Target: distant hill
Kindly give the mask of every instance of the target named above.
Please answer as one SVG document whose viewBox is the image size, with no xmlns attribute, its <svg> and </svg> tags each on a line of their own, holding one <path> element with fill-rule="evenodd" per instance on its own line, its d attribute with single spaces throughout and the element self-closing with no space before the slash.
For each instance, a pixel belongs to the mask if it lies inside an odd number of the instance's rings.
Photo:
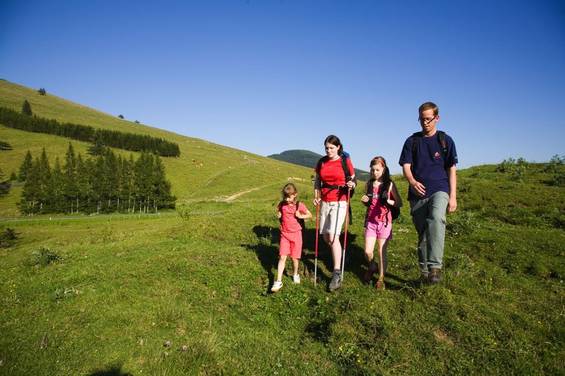
<svg viewBox="0 0 565 376">
<path fill-rule="evenodd" d="M 323 156 L 314 152 L 306 150 L 300 150 L 288 150 L 278 154 L 269 155 L 268 157 L 270 158 L 311 168 L 315 168 L 317 161 Z M 359 180 L 367 181 L 369 177 L 369 173 L 366 171 L 358 169 L 355 169 L 355 174 Z"/>
<path fill-rule="evenodd" d="M 184 136 L 160 129 L 120 118 L 56 96 L 47 89 L 47 95 L 40 95 L 37 90 L 0 79 L 0 107 L 21 111 L 24 99 L 30 103 L 33 114 L 43 118 L 54 119 L 62 123 L 70 123 L 90 126 L 95 128 L 156 137 L 178 144 L 181 152 L 180 157 L 162 157 L 168 179 L 172 185 L 172 192 L 177 198 L 177 204 L 202 200 L 224 200 L 238 194 L 237 199 L 262 198 L 269 200 L 279 200 L 280 188 L 290 179 L 310 188 L 310 171 L 300 166 L 283 163 L 275 160 L 240 150 L 216 144 L 200 139 Z M 85 157 L 88 147 L 92 144 L 54 135 L 28 132 L 7 127 L 0 123 L 0 140 L 11 145 L 12 150 L 0 150 L 1 169 L 5 176 L 10 176 L 12 172 L 17 173 L 28 149 L 34 158 L 39 157 L 45 147 L 52 167 L 56 158 L 63 162 L 70 141 L 73 145 L 75 151 Z M 0 216 L 18 215 L 17 205 L 21 191 L 21 184 L 14 184 L 9 194 L 0 198 Z M 136 159 L 140 153 L 114 149 L 117 154 L 127 157 L 132 153 Z"/>
</svg>

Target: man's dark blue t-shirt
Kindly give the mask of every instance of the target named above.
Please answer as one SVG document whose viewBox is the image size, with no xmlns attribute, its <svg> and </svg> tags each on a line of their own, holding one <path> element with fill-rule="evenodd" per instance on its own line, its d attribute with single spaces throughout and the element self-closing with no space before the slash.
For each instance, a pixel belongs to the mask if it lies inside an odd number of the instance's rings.
<svg viewBox="0 0 565 376">
<path fill-rule="evenodd" d="M 411 170 L 414 178 L 425 186 L 427 194 L 423 197 L 418 196 L 409 189 L 408 200 L 412 200 L 421 198 L 426 198 L 439 191 L 449 193 L 449 179 L 446 169 L 458 163 L 456 148 L 453 139 L 445 133 L 445 140 L 447 148 L 447 152 L 445 156 L 437 133 L 430 137 L 425 137 L 412 135 L 405 141 L 399 161 L 401 166 L 407 163 L 411 164 Z M 412 142 L 419 143 L 415 146 L 416 154 L 417 155 L 413 156 L 413 147 Z"/>
</svg>

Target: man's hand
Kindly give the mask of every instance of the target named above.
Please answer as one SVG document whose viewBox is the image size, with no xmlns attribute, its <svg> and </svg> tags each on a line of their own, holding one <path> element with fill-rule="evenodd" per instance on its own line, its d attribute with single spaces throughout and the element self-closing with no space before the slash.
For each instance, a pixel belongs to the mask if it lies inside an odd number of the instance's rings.
<svg viewBox="0 0 565 376">
<path fill-rule="evenodd" d="M 424 190 L 426 189 L 424 185 L 421 183 L 415 180 L 414 181 L 410 183 L 410 187 L 414 193 L 415 193 L 421 197 L 425 196 L 426 191 Z"/>
<path fill-rule="evenodd" d="M 457 200 L 454 198 L 450 197 L 448 203 L 448 208 L 447 206 L 448 213 L 452 213 L 456 211 L 457 207 Z"/>
</svg>

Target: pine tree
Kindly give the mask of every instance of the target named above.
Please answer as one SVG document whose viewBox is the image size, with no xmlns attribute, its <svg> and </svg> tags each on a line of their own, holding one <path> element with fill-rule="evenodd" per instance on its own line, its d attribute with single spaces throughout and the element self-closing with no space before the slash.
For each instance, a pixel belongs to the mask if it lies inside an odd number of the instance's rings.
<svg viewBox="0 0 565 376">
<path fill-rule="evenodd" d="M 64 189 L 65 201 L 67 202 L 71 215 L 73 212 L 73 206 L 78 213 L 78 209 L 79 193 L 77 183 L 77 162 L 72 144 L 69 142 L 69 146 L 65 156 L 65 163 L 63 167 L 64 183 Z"/>
<path fill-rule="evenodd" d="M 104 145 L 103 141 L 100 135 L 100 132 L 96 132 L 95 139 L 93 145 L 92 145 L 88 148 L 88 152 L 90 155 L 97 156 L 101 156 L 105 154 L 107 149 Z"/>
<path fill-rule="evenodd" d="M 10 189 L 11 185 L 10 180 L 4 180 L 5 178 L 2 169 L 0 169 L 0 196 L 2 196 L 8 193 Z"/>
<path fill-rule="evenodd" d="M 33 159 L 30 151 L 28 150 L 21 166 L 20 167 L 18 177 L 18 181 L 22 182 L 26 180 L 28 174 L 31 168 L 33 163 Z"/>
<path fill-rule="evenodd" d="M 174 206 L 174 202 L 175 198 L 171 194 L 171 185 L 169 181 L 167 181 L 164 166 L 161 160 L 158 156 L 154 156 L 153 178 L 155 194 L 155 198 L 154 207 L 156 212 L 158 208 L 165 208 Z"/>
<path fill-rule="evenodd" d="M 77 186 L 78 196 L 76 208 L 80 211 L 81 210 L 87 212 L 94 211 L 91 205 L 92 199 L 92 189 L 91 176 L 90 172 L 93 168 L 90 159 L 83 161 L 81 154 L 79 152 L 77 159 Z"/>
<path fill-rule="evenodd" d="M 53 170 L 50 176 L 49 190 L 48 188 L 49 195 L 46 202 L 47 206 L 47 210 L 50 212 L 66 212 L 65 187 L 64 176 L 60 164 L 59 159 L 57 156 Z"/>
<path fill-rule="evenodd" d="M 143 152 L 135 163 L 134 169 L 135 173 L 134 178 L 136 194 L 135 193 L 136 199 L 140 212 L 147 212 L 149 203 L 152 198 L 152 158 L 150 153 Z"/>
<path fill-rule="evenodd" d="M 32 116 L 32 111 L 30 103 L 26 100 L 24 100 L 22 107 L 22 114 L 29 116 Z"/>
<path fill-rule="evenodd" d="M 131 153 L 128 161 L 124 159 L 123 164 L 122 172 L 123 180 L 123 193 L 125 199 L 127 196 L 128 208 L 128 212 L 135 212 L 135 195 L 136 191 L 135 186 L 135 172 L 134 170 L 135 162 L 132 154 Z"/>
<path fill-rule="evenodd" d="M 108 148 L 105 155 L 105 173 L 107 181 L 107 206 L 108 210 L 111 210 L 112 202 L 115 202 L 117 206 L 118 199 L 120 179 L 120 167 L 117 160 L 116 156 L 111 149 Z"/>
<path fill-rule="evenodd" d="M 48 202 L 50 195 L 50 187 L 51 171 L 48 159 L 45 149 L 43 147 L 41 156 L 39 160 L 39 194 L 40 192 L 39 201 L 39 211 L 42 212 L 44 208 L 46 202 Z"/>
<path fill-rule="evenodd" d="M 23 187 L 21 198 L 19 206 L 21 211 L 26 214 L 33 214 L 38 212 L 40 207 L 40 162 L 38 158 L 36 158 L 28 172 L 28 174 Z"/>
</svg>

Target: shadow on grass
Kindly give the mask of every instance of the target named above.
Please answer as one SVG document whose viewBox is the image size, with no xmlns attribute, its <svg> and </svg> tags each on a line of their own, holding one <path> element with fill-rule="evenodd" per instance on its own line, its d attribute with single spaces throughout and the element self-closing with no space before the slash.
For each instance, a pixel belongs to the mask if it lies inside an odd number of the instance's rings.
<svg viewBox="0 0 565 376">
<path fill-rule="evenodd" d="M 118 365 L 112 365 L 110 366 L 106 369 L 101 370 L 97 370 L 89 374 L 88 376 L 134 376 L 130 373 L 121 371 L 122 365 L 120 364 L 116 364 Z"/>
<path fill-rule="evenodd" d="M 278 228 L 274 228 L 269 226 L 265 226 L 255 225 L 253 230 L 259 241 L 257 244 L 243 244 L 242 246 L 250 250 L 254 251 L 261 265 L 267 273 L 269 282 L 267 288 L 267 293 L 269 293 L 275 277 L 273 272 L 273 268 L 276 268 L 278 257 L 278 244 L 280 236 L 280 232 Z"/>
<path fill-rule="evenodd" d="M 253 231 L 257 237 L 259 243 L 253 244 L 243 244 L 242 246 L 254 251 L 257 257 L 268 276 L 270 287 L 273 283 L 275 276 L 273 271 L 277 266 L 279 255 L 280 229 L 274 227 L 261 225 L 257 225 L 253 227 Z M 357 235 L 348 232 L 345 265 L 345 270 L 354 273 L 361 281 L 363 277 L 366 269 L 363 249 L 355 244 Z M 316 231 L 312 228 L 307 228 L 303 230 L 303 251 L 301 261 L 304 269 L 303 273 L 306 278 L 313 278 L 315 265 L 315 253 Z M 320 235 L 318 242 L 318 281 L 328 283 L 331 279 L 331 272 L 328 276 L 320 267 L 321 263 L 327 271 L 333 270 L 333 262 L 330 250 Z M 344 234 L 339 238 L 343 245 Z"/>
</svg>

